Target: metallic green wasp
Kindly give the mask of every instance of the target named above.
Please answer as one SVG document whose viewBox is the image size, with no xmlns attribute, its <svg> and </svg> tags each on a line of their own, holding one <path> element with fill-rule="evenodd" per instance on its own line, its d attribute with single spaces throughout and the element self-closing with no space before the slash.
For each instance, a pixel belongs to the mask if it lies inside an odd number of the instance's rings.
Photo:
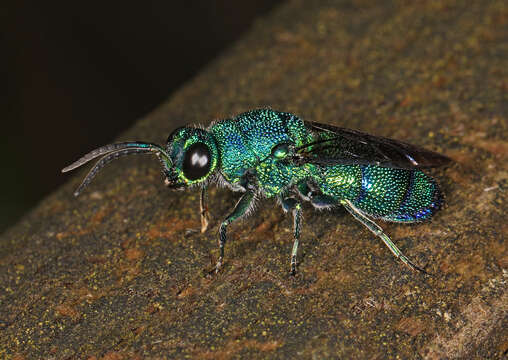
<svg viewBox="0 0 508 360">
<path fill-rule="evenodd" d="M 334 126 L 304 121 L 293 114 L 266 109 L 247 111 L 233 118 L 215 122 L 206 129 L 191 126 L 176 129 L 169 137 L 165 148 L 156 144 L 136 141 L 107 145 L 92 151 L 61 171 L 68 172 L 98 157 L 103 156 L 90 171 L 74 194 L 78 195 L 104 165 L 121 156 L 138 153 L 154 153 L 161 162 L 166 186 L 175 189 L 201 186 L 201 232 L 206 231 L 208 224 L 207 187 L 214 183 L 243 193 L 233 210 L 220 224 L 218 240 L 220 254 L 216 267 L 217 272 L 222 266 L 228 226 L 233 222 L 251 213 L 257 200 L 262 197 L 277 199 L 285 212 L 292 212 L 294 241 L 290 259 L 291 273 L 296 274 L 297 253 L 302 223 L 302 201 L 308 201 L 319 210 L 342 206 L 384 242 L 396 257 L 412 269 L 423 271 L 404 255 L 372 219 L 408 223 L 428 220 L 441 206 L 443 199 L 437 182 L 420 169 L 446 165 L 451 159 L 437 153 L 399 141 Z"/>
</svg>

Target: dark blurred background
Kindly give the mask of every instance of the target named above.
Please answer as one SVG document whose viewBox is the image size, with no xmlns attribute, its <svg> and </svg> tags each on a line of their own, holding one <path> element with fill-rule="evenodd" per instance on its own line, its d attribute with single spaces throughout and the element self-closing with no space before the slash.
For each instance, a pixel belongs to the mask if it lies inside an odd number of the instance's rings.
<svg viewBox="0 0 508 360">
<path fill-rule="evenodd" d="M 128 2 L 80 2 L 7 0 L 0 11 L 0 79 L 1 83 L 0 114 L 3 130 L 0 145 L 0 160 L 2 164 L 0 183 L 2 205 L 0 211 L 0 233 L 43 197 L 68 179 L 60 173 L 60 169 L 90 149 L 112 141 L 118 133 L 130 126 L 138 118 L 149 112 L 247 30 L 256 18 L 280 4 L 283 0 L 231 1 L 147 1 L 136 4 Z"/>
</svg>

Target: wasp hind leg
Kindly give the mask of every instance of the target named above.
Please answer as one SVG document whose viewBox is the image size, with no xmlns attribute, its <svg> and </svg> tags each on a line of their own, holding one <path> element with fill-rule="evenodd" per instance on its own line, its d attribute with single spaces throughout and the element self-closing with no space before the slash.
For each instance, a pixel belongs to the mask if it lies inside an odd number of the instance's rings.
<svg viewBox="0 0 508 360">
<path fill-rule="evenodd" d="M 421 272 L 427 274 L 427 272 L 416 265 L 407 257 L 400 250 L 383 231 L 381 227 L 379 226 L 373 221 L 366 216 L 348 200 L 341 200 L 341 205 L 343 205 L 349 213 L 350 213 L 359 221 L 364 225 L 373 233 L 380 238 L 384 243 L 396 257 L 400 259 L 403 263 L 413 270 L 416 270 Z"/>
<path fill-rule="evenodd" d="M 219 253 L 220 251 L 219 259 L 216 265 L 216 272 L 217 274 L 222 266 L 224 256 L 224 249 L 227 238 L 227 226 L 233 222 L 245 216 L 253 206 L 255 199 L 255 195 L 253 191 L 246 191 L 238 201 L 233 210 L 223 221 L 220 226 L 219 231 Z"/>
</svg>

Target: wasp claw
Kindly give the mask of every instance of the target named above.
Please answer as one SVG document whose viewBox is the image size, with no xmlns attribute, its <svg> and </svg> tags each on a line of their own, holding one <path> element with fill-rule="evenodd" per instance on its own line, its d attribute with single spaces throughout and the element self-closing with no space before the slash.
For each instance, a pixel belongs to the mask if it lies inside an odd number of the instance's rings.
<svg viewBox="0 0 508 360">
<path fill-rule="evenodd" d="M 224 258 L 220 257 L 216 265 L 215 272 L 215 273 L 219 273 L 220 270 L 222 266 L 223 259 Z"/>
<path fill-rule="evenodd" d="M 209 217 L 207 212 L 206 214 L 202 214 L 201 219 L 201 233 L 205 233 L 207 231 L 209 223 Z"/>
</svg>

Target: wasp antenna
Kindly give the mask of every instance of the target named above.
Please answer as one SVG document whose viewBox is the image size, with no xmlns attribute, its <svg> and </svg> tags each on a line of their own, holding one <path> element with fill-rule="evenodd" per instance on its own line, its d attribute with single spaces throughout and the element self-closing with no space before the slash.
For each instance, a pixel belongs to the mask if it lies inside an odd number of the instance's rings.
<svg viewBox="0 0 508 360">
<path fill-rule="evenodd" d="M 103 146 L 92 151 L 86 154 L 76 161 L 63 169 L 62 168 L 62 172 L 67 172 L 72 170 L 102 155 L 116 151 L 120 150 L 128 145 L 130 143 L 118 143 L 116 144 L 111 144 Z"/>
<path fill-rule="evenodd" d="M 88 173 L 82 182 L 79 186 L 74 193 L 74 196 L 78 196 L 82 191 L 91 181 L 102 168 L 109 163 L 114 160 L 122 156 L 134 154 L 140 154 L 152 152 L 157 151 L 157 155 L 161 153 L 162 149 L 158 150 L 154 150 L 153 148 L 141 147 L 131 147 L 129 148 L 123 148 L 119 150 L 113 151 L 101 158 L 93 167 Z M 92 160 L 88 159 L 82 163 Z M 166 156 L 165 151 L 162 155 Z M 69 167 L 73 166 L 74 164 L 70 166 Z M 97 157 L 98 155 L 94 156 Z"/>
<path fill-rule="evenodd" d="M 156 144 L 143 142 L 125 142 L 123 143 L 119 143 L 107 145 L 96 149 L 88 153 L 73 163 L 66 167 L 61 170 L 64 173 L 72 170 L 77 168 L 86 163 L 100 156 L 110 153 L 116 152 L 120 150 L 128 149 L 132 149 L 145 150 L 142 152 L 156 152 L 161 153 L 165 157 L 169 159 L 169 157 L 165 151 L 162 147 Z"/>
</svg>

